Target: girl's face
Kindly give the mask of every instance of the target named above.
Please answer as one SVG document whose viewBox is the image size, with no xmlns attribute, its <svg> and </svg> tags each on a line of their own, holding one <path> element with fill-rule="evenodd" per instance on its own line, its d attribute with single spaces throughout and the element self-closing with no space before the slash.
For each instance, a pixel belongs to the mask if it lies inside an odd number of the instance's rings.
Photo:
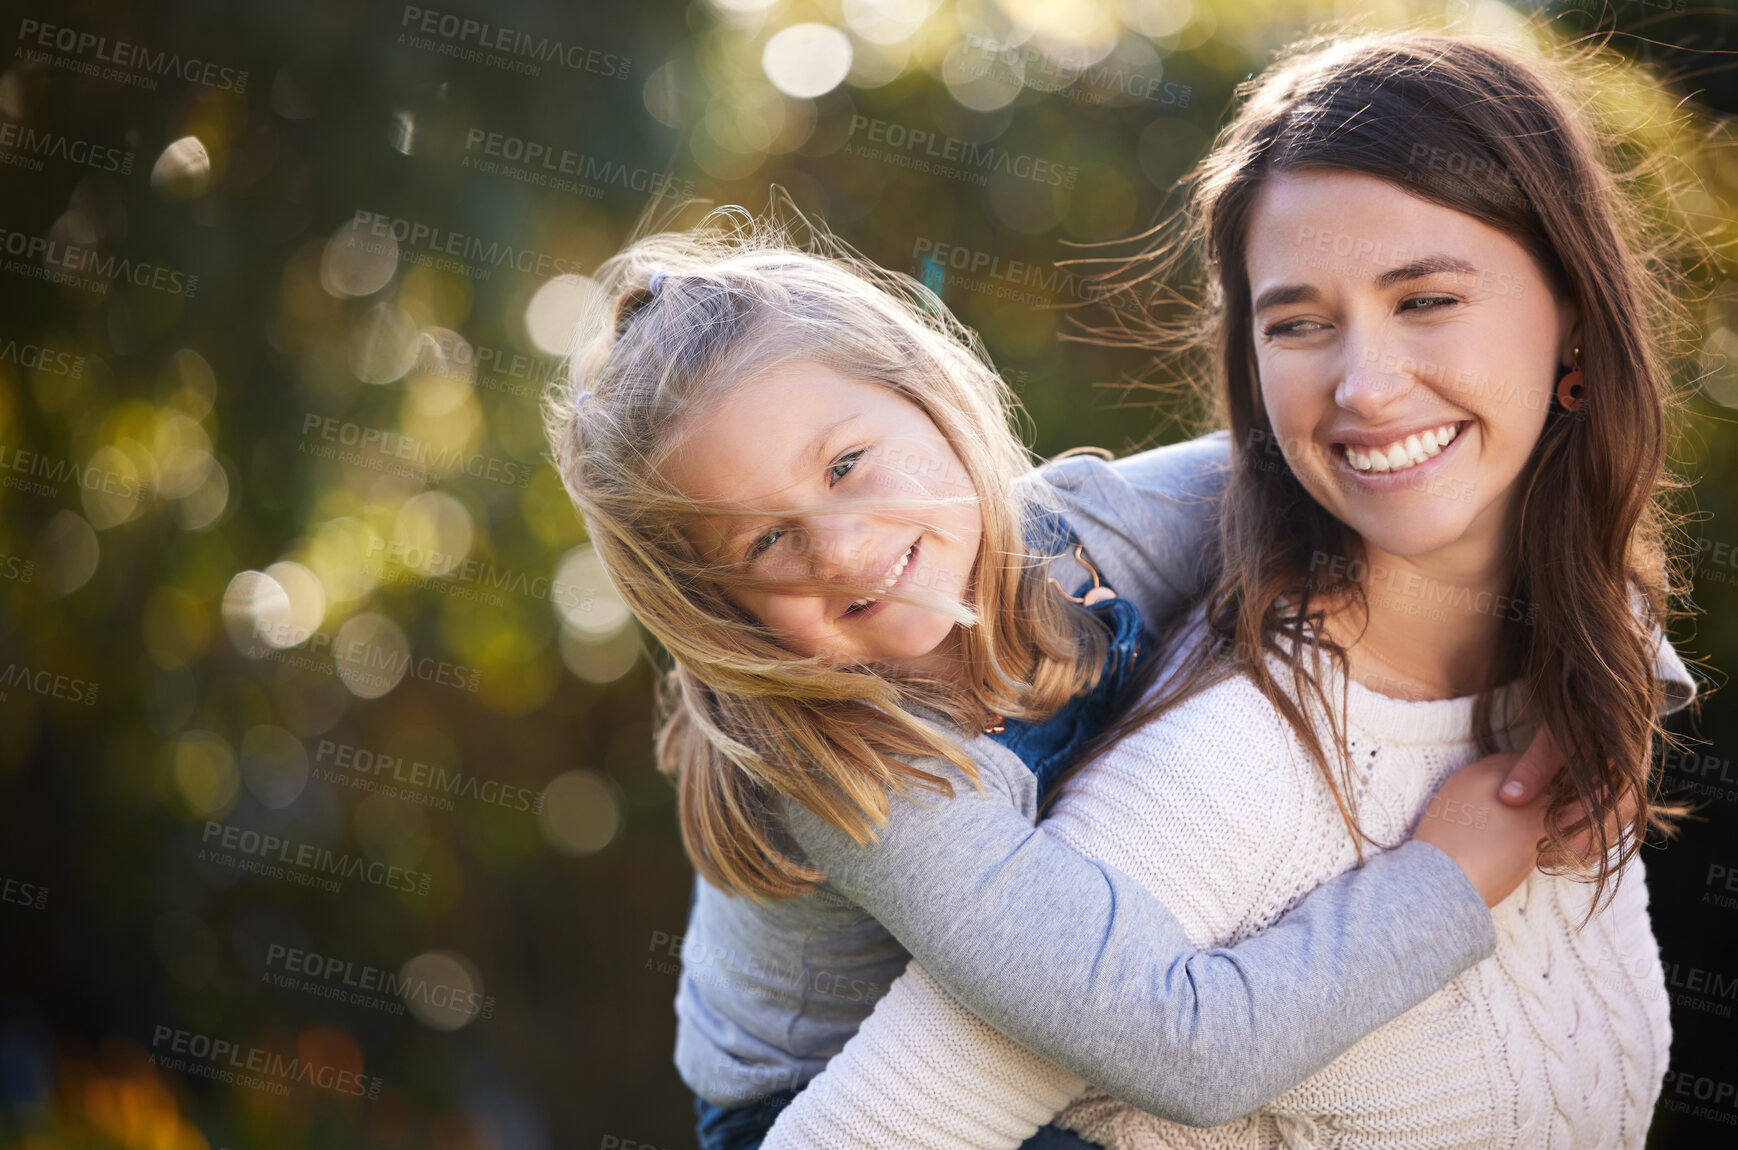
<svg viewBox="0 0 1738 1150">
<path fill-rule="evenodd" d="M 983 527 L 975 490 L 949 442 L 922 409 L 883 384 L 846 376 L 810 360 L 789 361 L 733 387 L 680 428 L 665 474 L 680 491 L 696 501 L 747 514 L 702 517 L 690 527 L 691 537 L 710 559 L 768 581 L 839 581 L 846 584 L 833 594 L 802 587 L 732 590 L 731 599 L 771 630 L 793 652 L 842 664 L 875 663 L 918 669 L 949 640 L 955 621 L 923 606 L 877 598 L 863 584 L 938 603 L 962 604 L 968 594 Z M 802 508 L 801 518 L 779 513 Z"/>
<path fill-rule="evenodd" d="M 1545 423 L 1559 365 L 1570 364 L 1576 324 L 1574 307 L 1559 299 L 1531 255 L 1509 236 L 1455 210 L 1414 196 L 1379 178 L 1333 168 L 1278 175 L 1261 190 L 1253 208 L 1246 259 L 1254 310 L 1252 328 L 1263 403 L 1286 464 L 1325 509 L 1387 555 L 1412 558 L 1434 555 L 1482 567 L 1505 553 L 1505 531 L 1520 477 Z M 1249 444 L 1255 466 L 1268 445 Z"/>
</svg>

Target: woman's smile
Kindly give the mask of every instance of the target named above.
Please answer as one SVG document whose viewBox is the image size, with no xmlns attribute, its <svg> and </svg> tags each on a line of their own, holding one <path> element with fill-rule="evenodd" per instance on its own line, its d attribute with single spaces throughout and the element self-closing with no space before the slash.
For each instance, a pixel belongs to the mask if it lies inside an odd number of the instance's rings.
<svg viewBox="0 0 1738 1150">
<path fill-rule="evenodd" d="M 1459 448 L 1473 424 L 1473 420 L 1450 420 L 1428 424 L 1417 430 L 1394 432 L 1378 430 L 1344 434 L 1333 441 L 1333 450 L 1345 470 L 1360 484 L 1374 493 L 1412 487 L 1432 481 L 1459 456 Z"/>
</svg>

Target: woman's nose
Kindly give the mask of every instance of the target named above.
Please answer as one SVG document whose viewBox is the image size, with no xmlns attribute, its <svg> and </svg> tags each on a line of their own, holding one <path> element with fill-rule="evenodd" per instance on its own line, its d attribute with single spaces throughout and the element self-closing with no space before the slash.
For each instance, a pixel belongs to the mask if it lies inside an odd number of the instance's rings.
<svg viewBox="0 0 1738 1150">
<path fill-rule="evenodd" d="M 1415 380 L 1418 363 L 1390 341 L 1378 337 L 1368 339 L 1347 339 L 1341 378 L 1335 389 L 1335 400 L 1338 406 L 1368 420 L 1377 420 L 1387 407 L 1410 390 Z"/>
</svg>

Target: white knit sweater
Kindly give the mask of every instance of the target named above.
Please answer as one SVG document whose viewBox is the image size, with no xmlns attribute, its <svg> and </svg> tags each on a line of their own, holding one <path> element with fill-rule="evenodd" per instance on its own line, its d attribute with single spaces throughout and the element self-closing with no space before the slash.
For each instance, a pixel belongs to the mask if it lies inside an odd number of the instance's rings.
<svg viewBox="0 0 1738 1150">
<path fill-rule="evenodd" d="M 1642 1146 L 1667 1065 L 1670 1029 L 1663 970 L 1650 926 L 1642 865 L 1625 866 L 1614 901 L 1578 931 L 1592 888 L 1537 872 L 1495 910 L 1497 952 L 1267 1106 L 1223 1126 L 1197 1130 L 1137 1111 L 1019 1046 L 962 1008 L 914 962 L 841 1054 L 787 1108 L 762 1150 L 908 1147 L 1012 1150 L 1061 1110 L 1057 1123 L 1113 1150 L 1171 1147 L 1299 1150 L 1303 1147 L 1556 1150 Z M 1246 676 L 1215 685 L 1129 737 L 1122 750 L 1079 774 L 1059 801 L 1049 825 L 1079 852 L 1117 866 L 1160 896 L 1201 948 L 1232 944 L 1262 931 L 1310 890 L 1356 864 L 1353 844 L 1319 772 L 1288 727 Z M 1472 698 L 1407 703 L 1352 684 L 1346 695 L 1356 814 L 1368 836 L 1391 848 L 1408 837 L 1446 776 L 1480 756 L 1471 738 Z M 1532 731 L 1518 726 L 1497 737 L 1506 745 L 1521 746 Z M 1328 674 L 1329 697 L 1338 700 L 1343 679 Z M 1459 808 L 1432 817 L 1478 817 Z"/>
</svg>

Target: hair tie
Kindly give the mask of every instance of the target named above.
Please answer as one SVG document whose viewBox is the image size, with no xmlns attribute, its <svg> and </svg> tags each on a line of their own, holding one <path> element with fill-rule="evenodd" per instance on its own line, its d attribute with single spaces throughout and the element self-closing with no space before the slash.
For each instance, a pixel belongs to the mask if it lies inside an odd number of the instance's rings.
<svg viewBox="0 0 1738 1150">
<path fill-rule="evenodd" d="M 579 394 L 574 401 L 574 405 L 576 408 L 586 400 L 595 394 L 595 392 L 588 390 Z"/>
<path fill-rule="evenodd" d="M 652 295 L 657 296 L 669 272 L 660 269 L 653 272 L 648 282 L 648 289 Z"/>
</svg>

